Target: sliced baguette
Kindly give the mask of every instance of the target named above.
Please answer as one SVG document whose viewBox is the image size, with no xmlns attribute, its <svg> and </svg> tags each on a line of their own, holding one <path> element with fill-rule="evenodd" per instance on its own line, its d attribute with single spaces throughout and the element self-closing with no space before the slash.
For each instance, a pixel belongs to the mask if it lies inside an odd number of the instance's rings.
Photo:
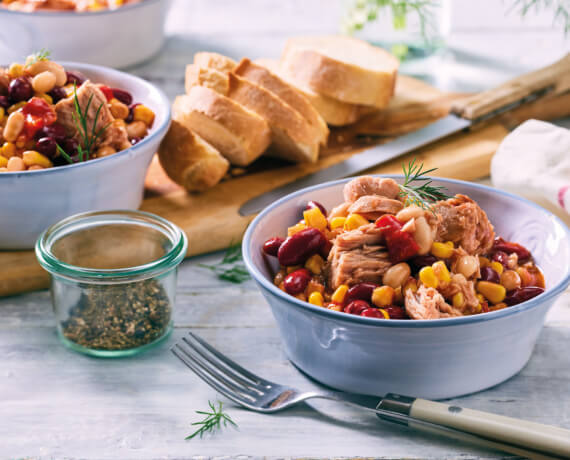
<svg viewBox="0 0 570 460">
<path fill-rule="evenodd" d="M 326 123 L 317 111 L 305 97 L 298 90 L 265 67 L 256 64 L 245 58 L 243 58 L 233 72 L 237 75 L 246 79 L 262 87 L 276 95 L 298 112 L 307 120 L 313 130 L 321 145 L 326 145 L 328 137 L 329 131 Z"/>
<path fill-rule="evenodd" d="M 158 151 L 159 161 L 167 175 L 175 182 L 190 191 L 200 192 L 212 187 L 222 179 L 228 170 L 229 162 L 213 147 L 182 123 L 174 119 L 165 137 L 160 144 Z"/>
<path fill-rule="evenodd" d="M 272 153 L 289 160 L 299 162 L 316 162 L 319 154 L 319 139 L 303 116 L 280 98 L 262 87 L 246 79 L 230 73 L 229 78 L 229 88 L 228 97 L 256 113 L 267 121 L 271 130 L 273 148 Z"/>
<path fill-rule="evenodd" d="M 282 55 L 281 64 L 285 72 L 317 92 L 348 103 L 368 105 L 383 108 L 387 106 L 393 94 L 399 62 L 396 57 L 384 50 L 357 39 L 343 36 L 310 36 L 289 39 Z"/>
<path fill-rule="evenodd" d="M 211 52 L 199 52 L 194 55 L 193 63 L 199 67 L 208 68 L 214 69 L 223 72 L 230 72 L 236 67 L 237 63 L 232 59 L 223 55 L 217 53 Z"/>
<path fill-rule="evenodd" d="M 201 67 L 196 64 L 190 64 L 186 66 L 185 81 L 185 85 L 186 93 L 189 93 L 191 86 L 204 86 L 210 88 L 223 95 L 227 94 L 229 84 L 228 73 L 219 71 L 213 68 Z"/>
<path fill-rule="evenodd" d="M 278 60 L 266 59 L 256 59 L 255 63 L 268 69 L 277 74 L 287 82 L 292 85 L 308 100 L 327 123 L 332 126 L 343 126 L 355 123 L 364 116 L 379 110 L 374 107 L 344 102 L 325 95 L 319 94 L 303 83 L 295 80 L 295 77 L 284 72 L 281 68 Z"/>
<path fill-rule="evenodd" d="M 271 142 L 271 131 L 265 119 L 225 96 L 218 94 L 212 89 L 200 86 L 193 86 L 187 95 L 178 96 L 173 105 L 173 117 L 195 132 L 213 146 L 234 165 L 245 166 L 249 164 L 261 155 Z"/>
</svg>

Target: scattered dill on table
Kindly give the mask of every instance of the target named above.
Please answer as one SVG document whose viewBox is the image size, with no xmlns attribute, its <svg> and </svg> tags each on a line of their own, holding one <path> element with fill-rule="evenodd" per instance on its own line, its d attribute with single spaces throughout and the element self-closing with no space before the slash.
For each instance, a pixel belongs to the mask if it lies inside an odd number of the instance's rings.
<svg viewBox="0 0 570 460">
<path fill-rule="evenodd" d="M 192 439 L 198 436 L 202 438 L 204 434 L 211 433 L 224 427 L 228 426 L 228 424 L 237 428 L 238 425 L 234 422 L 228 414 L 223 411 L 223 404 L 219 400 L 217 406 L 209 400 L 208 403 L 210 411 L 195 411 L 196 413 L 204 416 L 203 420 L 192 423 L 191 425 L 199 427 L 194 432 L 184 439 L 188 440 Z"/>
<path fill-rule="evenodd" d="M 250 276 L 243 262 L 241 247 L 241 243 L 232 244 L 227 250 L 222 261 L 215 264 L 197 264 L 200 266 L 208 269 L 214 272 L 219 279 L 237 284 L 244 282 L 250 279 Z"/>
</svg>

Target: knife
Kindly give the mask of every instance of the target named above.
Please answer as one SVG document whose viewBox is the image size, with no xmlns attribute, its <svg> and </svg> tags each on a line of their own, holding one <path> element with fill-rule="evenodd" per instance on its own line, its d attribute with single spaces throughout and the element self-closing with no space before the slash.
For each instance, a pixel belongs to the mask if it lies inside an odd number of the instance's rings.
<svg viewBox="0 0 570 460">
<path fill-rule="evenodd" d="M 247 216 L 258 212 L 281 197 L 300 189 L 324 182 L 355 175 L 455 133 L 468 130 L 481 123 L 524 104 L 534 101 L 547 95 L 552 96 L 559 95 L 570 91 L 570 53 L 560 60 L 546 67 L 523 75 L 506 82 L 497 87 L 480 93 L 453 104 L 449 115 L 419 130 L 399 137 L 391 142 L 368 149 L 334 165 L 305 176 L 253 198 L 243 204 L 239 210 L 240 215 Z"/>
</svg>

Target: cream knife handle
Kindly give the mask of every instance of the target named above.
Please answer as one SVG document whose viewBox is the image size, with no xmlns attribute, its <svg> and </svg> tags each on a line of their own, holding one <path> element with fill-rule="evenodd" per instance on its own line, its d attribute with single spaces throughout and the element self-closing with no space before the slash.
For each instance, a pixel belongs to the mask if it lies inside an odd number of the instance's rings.
<svg viewBox="0 0 570 460">
<path fill-rule="evenodd" d="M 507 417 L 490 413 L 463 408 L 454 405 L 450 406 L 445 404 L 417 398 L 411 405 L 409 416 L 416 419 L 444 426 L 516 446 L 525 447 L 533 450 L 570 458 L 570 430 Z"/>
</svg>

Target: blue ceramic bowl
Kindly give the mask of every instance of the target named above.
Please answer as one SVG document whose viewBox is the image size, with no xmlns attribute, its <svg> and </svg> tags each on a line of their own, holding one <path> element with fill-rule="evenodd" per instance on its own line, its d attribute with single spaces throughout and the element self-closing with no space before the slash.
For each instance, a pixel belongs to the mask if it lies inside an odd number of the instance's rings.
<svg viewBox="0 0 570 460">
<path fill-rule="evenodd" d="M 246 265 L 270 306 L 279 328 L 285 350 L 292 362 L 307 374 L 326 385 L 346 391 L 380 396 L 392 392 L 433 399 L 449 398 L 485 389 L 504 381 L 521 370 L 529 359 L 549 308 L 570 283 L 570 231 L 557 217 L 531 202 L 517 196 L 488 187 L 462 181 L 435 179 L 434 184 L 445 186 L 452 193 L 463 193 L 476 200 L 487 213 L 498 234 L 508 240 L 519 242 L 531 250 L 546 279 L 546 292 L 532 299 L 504 310 L 466 317 L 432 320 L 385 320 L 355 316 L 318 307 L 299 300 L 283 292 L 272 283 L 272 276 L 278 269 L 277 259 L 264 255 L 261 248 L 264 241 L 273 236 L 286 236 L 287 227 L 297 222 L 307 201 L 316 199 L 329 209 L 342 202 L 342 189 L 348 179 L 314 186 L 287 196 L 262 211 L 248 228 L 243 241 L 243 252 Z M 402 176 L 388 176 L 400 181 Z"/>
</svg>

